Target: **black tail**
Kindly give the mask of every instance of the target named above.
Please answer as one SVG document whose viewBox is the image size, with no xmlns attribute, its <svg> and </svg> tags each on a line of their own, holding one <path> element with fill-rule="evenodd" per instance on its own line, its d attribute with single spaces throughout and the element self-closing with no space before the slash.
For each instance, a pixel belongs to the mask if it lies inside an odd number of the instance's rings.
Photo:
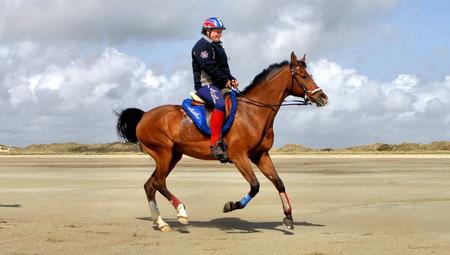
<svg viewBox="0 0 450 255">
<path fill-rule="evenodd" d="M 138 141 L 136 134 L 136 128 L 144 113 L 145 112 L 141 110 L 136 108 L 128 108 L 120 112 L 114 112 L 118 117 L 116 128 L 117 133 L 119 137 L 123 138 L 126 142 L 137 143 Z"/>
</svg>

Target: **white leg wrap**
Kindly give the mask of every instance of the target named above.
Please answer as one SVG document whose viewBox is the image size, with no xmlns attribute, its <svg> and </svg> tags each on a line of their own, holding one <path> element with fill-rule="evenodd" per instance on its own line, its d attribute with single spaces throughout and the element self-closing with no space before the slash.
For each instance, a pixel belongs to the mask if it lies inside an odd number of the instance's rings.
<svg viewBox="0 0 450 255">
<path fill-rule="evenodd" d="M 179 204 L 177 208 L 177 214 L 178 212 L 177 216 L 186 217 L 187 217 L 187 213 L 183 204 Z"/>
<path fill-rule="evenodd" d="M 160 215 L 159 210 L 155 201 L 149 201 L 149 206 L 151 213 L 152 218 L 155 223 L 156 223 L 157 220 Z"/>
<path fill-rule="evenodd" d="M 183 204 L 179 204 L 177 208 L 177 218 L 180 223 L 184 224 L 188 224 L 188 217 L 187 213 Z"/>
</svg>

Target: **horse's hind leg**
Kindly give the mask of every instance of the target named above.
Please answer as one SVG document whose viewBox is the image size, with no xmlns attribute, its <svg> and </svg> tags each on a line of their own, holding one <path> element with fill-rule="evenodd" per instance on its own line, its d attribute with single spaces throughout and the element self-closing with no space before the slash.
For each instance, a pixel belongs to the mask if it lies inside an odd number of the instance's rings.
<svg viewBox="0 0 450 255">
<path fill-rule="evenodd" d="M 285 217 L 282 222 L 290 229 L 294 229 L 294 224 L 292 214 L 292 207 L 288 197 L 285 190 L 285 187 L 281 179 L 278 175 L 276 171 L 270 156 L 267 152 L 266 152 L 258 156 L 251 158 L 252 162 L 256 164 L 263 174 L 273 183 L 279 194 L 282 204 Z"/>
<path fill-rule="evenodd" d="M 185 207 L 175 196 L 170 193 L 166 186 L 165 181 L 168 175 L 182 157 L 182 154 L 177 152 L 169 153 L 156 153 L 145 148 L 148 153 L 155 159 L 156 163 L 156 168 L 154 172 L 147 182 L 145 183 L 144 188 L 148 199 L 151 212 L 153 220 L 157 223 L 160 230 L 165 231 L 170 230 L 170 226 L 165 222 L 160 215 L 155 198 L 155 194 L 157 190 L 170 201 L 177 211 L 177 217 L 180 222 L 184 224 L 188 224 L 188 219 Z"/>
<path fill-rule="evenodd" d="M 177 218 L 180 223 L 184 224 L 188 224 L 188 218 L 187 213 L 185 207 L 185 205 L 178 200 L 167 188 L 166 183 L 166 179 L 167 177 L 182 157 L 182 154 L 174 151 L 172 153 L 172 157 L 170 161 L 167 175 L 160 175 L 159 179 L 157 174 L 155 181 L 153 185 L 163 196 L 167 198 L 177 211 Z"/>
<path fill-rule="evenodd" d="M 152 175 L 147 181 L 144 185 L 144 187 L 148 201 L 150 210 L 151 212 L 152 220 L 157 224 L 159 229 L 162 231 L 168 231 L 170 230 L 170 226 L 164 221 L 160 215 L 155 196 L 156 192 L 156 190 L 157 189 L 153 188 L 152 182 L 153 183 L 156 170 L 155 170 Z"/>
</svg>

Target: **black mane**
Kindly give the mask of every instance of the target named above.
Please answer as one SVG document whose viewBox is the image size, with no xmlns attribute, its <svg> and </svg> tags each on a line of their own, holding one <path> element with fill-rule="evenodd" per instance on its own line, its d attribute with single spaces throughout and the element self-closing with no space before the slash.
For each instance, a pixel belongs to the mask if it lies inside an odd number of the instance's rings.
<svg viewBox="0 0 450 255">
<path fill-rule="evenodd" d="M 270 66 L 265 69 L 260 73 L 254 77 L 253 81 L 251 82 L 249 86 L 247 86 L 243 92 L 243 93 L 247 92 L 251 89 L 257 85 L 261 83 L 268 78 L 272 76 L 274 73 L 287 65 L 289 65 L 289 62 L 288 61 L 284 61 L 280 63 L 275 63 L 270 65 Z"/>
</svg>

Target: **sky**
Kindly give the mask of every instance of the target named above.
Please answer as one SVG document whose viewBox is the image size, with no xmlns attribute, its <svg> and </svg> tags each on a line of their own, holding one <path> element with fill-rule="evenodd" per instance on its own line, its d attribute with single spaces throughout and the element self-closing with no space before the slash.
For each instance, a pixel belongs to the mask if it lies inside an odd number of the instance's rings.
<svg viewBox="0 0 450 255">
<path fill-rule="evenodd" d="M 376 143 L 430 142 L 450 139 L 450 41 L 449 24 L 450 1 L 352 0 L 333 1 L 319 0 L 200 1 L 104 0 L 49 0 L 22 1 L 0 0 L 0 144 L 18 146 L 41 143 L 107 143 L 119 140 L 115 132 L 116 117 L 112 111 L 135 106 L 146 111 L 163 104 L 179 104 L 193 89 L 190 52 L 192 47 L 199 38 L 202 21 L 211 16 L 221 17 L 226 27 L 222 40 L 227 53 L 232 74 L 239 79 L 242 90 L 268 65 L 289 59 L 292 50 L 300 57 L 306 52 L 308 67 L 316 82 L 329 95 L 329 104 L 325 107 L 305 106 L 281 108 L 275 120 L 275 148 L 291 142 L 314 148 L 333 148 Z"/>
</svg>

